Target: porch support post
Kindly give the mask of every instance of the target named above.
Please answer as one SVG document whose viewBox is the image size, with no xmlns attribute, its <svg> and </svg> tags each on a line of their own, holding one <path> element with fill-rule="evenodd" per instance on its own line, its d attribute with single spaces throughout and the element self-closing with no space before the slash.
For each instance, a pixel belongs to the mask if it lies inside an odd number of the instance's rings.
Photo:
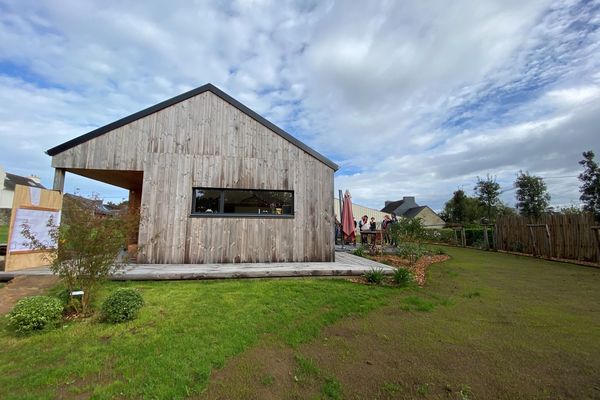
<svg viewBox="0 0 600 400">
<path fill-rule="evenodd" d="M 61 192 L 62 194 L 64 191 L 64 185 L 66 170 L 63 168 L 55 168 L 55 172 L 53 186 L 53 190 L 56 190 Z"/>
</svg>

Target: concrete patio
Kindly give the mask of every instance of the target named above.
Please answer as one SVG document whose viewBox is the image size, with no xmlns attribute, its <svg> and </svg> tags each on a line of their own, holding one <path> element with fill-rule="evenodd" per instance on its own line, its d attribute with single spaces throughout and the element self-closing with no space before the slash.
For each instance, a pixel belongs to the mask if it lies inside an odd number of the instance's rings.
<svg viewBox="0 0 600 400">
<path fill-rule="evenodd" d="M 204 279 L 242 278 L 321 276 L 354 276 L 361 275 L 373 268 L 381 268 L 387 274 L 394 272 L 392 267 L 360 257 L 355 256 L 345 251 L 336 251 L 335 262 L 306 262 L 284 263 L 251 263 L 229 264 L 127 264 L 123 270 L 111 277 L 112 280 L 181 280 Z M 16 276 L 39 275 L 52 275 L 47 267 L 42 267 L 8 272 L 0 272 L 0 281 L 8 281 Z"/>
</svg>

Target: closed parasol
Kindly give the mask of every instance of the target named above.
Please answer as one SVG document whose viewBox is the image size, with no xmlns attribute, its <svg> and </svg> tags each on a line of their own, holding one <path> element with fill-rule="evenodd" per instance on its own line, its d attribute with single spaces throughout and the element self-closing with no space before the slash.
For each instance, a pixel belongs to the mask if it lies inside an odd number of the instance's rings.
<svg viewBox="0 0 600 400">
<path fill-rule="evenodd" d="M 355 231 L 354 218 L 352 210 L 352 204 L 350 192 L 346 189 L 343 200 L 342 219 L 341 224 L 342 222 L 343 241 L 355 241 Z"/>
</svg>

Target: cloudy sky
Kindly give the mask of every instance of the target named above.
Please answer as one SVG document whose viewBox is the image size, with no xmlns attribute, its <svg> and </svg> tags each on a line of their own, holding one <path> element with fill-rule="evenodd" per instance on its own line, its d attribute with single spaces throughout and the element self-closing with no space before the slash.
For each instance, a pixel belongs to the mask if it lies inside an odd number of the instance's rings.
<svg viewBox="0 0 600 400">
<path fill-rule="evenodd" d="M 545 177 L 554 205 L 577 204 L 581 153 L 592 148 L 600 157 L 600 1 L 475 0 L 384 1 L 170 1 L 0 0 L 0 162 L 7 171 L 23 175 L 36 174 L 50 187 L 53 173 L 46 149 L 209 81 L 342 166 L 336 175 L 336 189 L 350 189 L 355 202 L 381 209 L 385 200 L 414 194 L 418 202 L 439 210 L 457 187 L 471 193 L 477 176 L 494 175 L 506 191 L 503 200 L 514 206 L 514 191 L 509 190 L 519 170 Z M 114 202 L 126 197 L 125 191 L 67 174 L 66 189 L 88 195 L 94 192 Z"/>
</svg>

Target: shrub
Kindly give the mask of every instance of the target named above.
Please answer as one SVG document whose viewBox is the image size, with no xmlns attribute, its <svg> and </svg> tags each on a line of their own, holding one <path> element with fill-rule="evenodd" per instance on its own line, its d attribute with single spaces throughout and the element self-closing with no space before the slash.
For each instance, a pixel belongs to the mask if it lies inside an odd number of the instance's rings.
<svg viewBox="0 0 600 400">
<path fill-rule="evenodd" d="M 139 225 L 139 217 L 134 212 L 108 218 L 92 213 L 87 203 L 78 201 L 66 197 L 60 224 L 51 219 L 47 222 L 49 242 L 40 240 L 31 230 L 28 225 L 23 225 L 22 235 L 28 240 L 28 244 L 31 249 L 48 252 L 47 259 L 51 271 L 60 277 L 64 285 L 70 292 L 80 289 L 85 293 L 79 299 L 69 298 L 69 307 L 86 315 L 90 310 L 92 301 L 101 282 L 120 269 L 123 261 L 118 259 L 128 239 Z"/>
<path fill-rule="evenodd" d="M 102 306 L 102 314 L 105 321 L 112 323 L 118 323 L 133 320 L 136 316 L 138 311 L 144 304 L 143 298 L 137 290 L 127 288 L 118 289 L 111 294 L 104 302 Z"/>
<path fill-rule="evenodd" d="M 7 316 L 9 320 L 9 326 L 19 332 L 27 332 L 55 327 L 60 323 L 62 316 L 63 306 L 60 300 L 56 298 L 47 296 L 32 296 L 23 298 L 19 300 L 11 312 Z"/>
<path fill-rule="evenodd" d="M 411 264 L 415 262 L 427 253 L 425 246 L 419 243 L 413 243 L 407 242 L 399 246 L 396 252 L 398 256 L 408 260 Z"/>
<path fill-rule="evenodd" d="M 447 253 L 447 251 L 443 248 L 439 247 L 434 250 L 434 254 L 439 255 L 446 255 Z"/>
<path fill-rule="evenodd" d="M 381 284 L 383 280 L 384 276 L 384 273 L 382 268 L 371 268 L 371 269 L 363 274 L 368 283 Z"/>
<path fill-rule="evenodd" d="M 424 239 L 428 241 L 440 243 L 455 244 L 456 242 L 454 235 L 454 229 L 426 229 L 424 235 Z"/>
<path fill-rule="evenodd" d="M 360 257 L 364 257 L 365 255 L 366 250 L 364 246 L 362 245 L 361 245 L 355 249 L 352 254 Z"/>
<path fill-rule="evenodd" d="M 483 228 L 465 228 L 465 234 L 466 242 L 467 246 L 479 247 L 483 247 L 484 239 L 484 232 Z"/>
<path fill-rule="evenodd" d="M 422 220 L 419 218 L 399 218 L 397 222 L 392 223 L 387 230 L 387 232 L 395 243 L 399 243 L 405 240 L 412 241 L 417 241 L 425 238 L 426 234 Z"/>
<path fill-rule="evenodd" d="M 404 268 L 396 268 L 394 272 L 393 279 L 395 283 L 401 286 L 405 286 L 409 284 L 412 280 L 412 275 L 409 270 L 408 270 Z"/>
</svg>

